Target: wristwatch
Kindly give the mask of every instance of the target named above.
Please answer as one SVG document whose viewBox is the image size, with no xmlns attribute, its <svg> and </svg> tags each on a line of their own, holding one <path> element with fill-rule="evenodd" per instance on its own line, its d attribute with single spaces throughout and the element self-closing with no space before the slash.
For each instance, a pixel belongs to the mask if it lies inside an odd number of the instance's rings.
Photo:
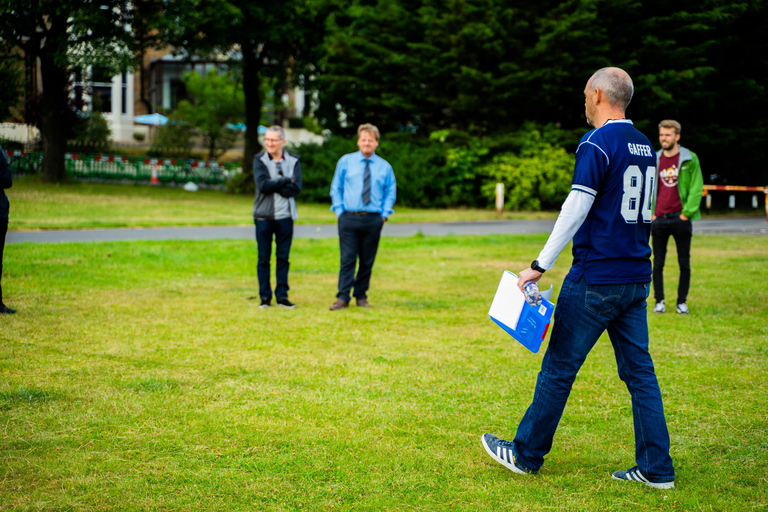
<svg viewBox="0 0 768 512">
<path fill-rule="evenodd" d="M 531 268 L 543 274 L 544 272 L 545 274 L 546 270 L 540 267 L 538 261 L 539 260 L 534 260 L 531 264 Z"/>
</svg>

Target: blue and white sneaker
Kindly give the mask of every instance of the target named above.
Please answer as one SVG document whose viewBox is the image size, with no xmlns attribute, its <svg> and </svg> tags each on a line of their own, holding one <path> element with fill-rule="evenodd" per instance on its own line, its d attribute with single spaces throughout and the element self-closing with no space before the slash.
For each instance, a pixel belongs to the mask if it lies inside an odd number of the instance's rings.
<svg viewBox="0 0 768 512">
<path fill-rule="evenodd" d="M 653 488 L 660 489 L 667 489 L 674 488 L 674 481 L 668 482 L 651 482 L 643 475 L 637 466 L 636 466 L 626 471 L 617 471 L 612 474 L 613 479 L 637 482 L 642 483 Z"/>
<path fill-rule="evenodd" d="M 481 436 L 482 444 L 488 454 L 496 461 L 515 473 L 524 474 L 534 474 L 537 472 L 528 468 L 521 463 L 516 461 L 513 451 L 513 443 L 505 440 L 500 439 L 491 434 L 486 433 Z"/>
</svg>

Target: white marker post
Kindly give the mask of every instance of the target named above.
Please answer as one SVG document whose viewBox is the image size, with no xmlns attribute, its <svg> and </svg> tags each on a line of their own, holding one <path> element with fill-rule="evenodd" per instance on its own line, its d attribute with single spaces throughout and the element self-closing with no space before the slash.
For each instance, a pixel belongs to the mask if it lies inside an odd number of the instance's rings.
<svg viewBox="0 0 768 512">
<path fill-rule="evenodd" d="M 504 207 L 504 188 L 505 188 L 503 183 L 497 183 L 496 186 L 495 204 L 497 213 L 500 217 L 502 215 Z"/>
</svg>

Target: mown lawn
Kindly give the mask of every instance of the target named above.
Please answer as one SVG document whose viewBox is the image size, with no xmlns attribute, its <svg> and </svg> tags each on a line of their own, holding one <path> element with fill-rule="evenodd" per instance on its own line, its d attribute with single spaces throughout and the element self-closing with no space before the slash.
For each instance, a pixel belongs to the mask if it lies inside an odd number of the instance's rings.
<svg viewBox="0 0 768 512">
<path fill-rule="evenodd" d="M 256 301 L 255 250 L 253 241 L 135 242 L 6 245 L 4 287 L 6 302 L 20 311 L 0 320 L 0 510 L 632 510 L 765 510 L 768 467 L 766 404 L 768 400 L 768 290 L 768 237 L 697 236 L 693 240 L 692 316 L 649 314 L 653 352 L 665 402 L 677 475 L 676 489 L 661 491 L 610 479 L 610 472 L 634 466 L 631 408 L 607 338 L 598 343 L 578 378 L 546 465 L 536 477 L 515 475 L 488 459 L 479 441 L 485 431 L 509 438 L 529 403 L 543 351 L 533 355 L 497 328 L 486 315 L 502 270 L 526 268 L 547 236 L 520 236 L 383 238 L 369 296 L 374 308 L 330 312 L 339 267 L 336 240 L 294 240 L 290 298 L 299 304 L 298 310 L 259 309 Z M 571 259 L 565 252 L 544 281 L 558 287 Z M 677 278 L 673 267 L 666 276 L 670 286 Z"/>
<path fill-rule="evenodd" d="M 77 182 L 53 185 L 40 183 L 29 177 L 14 178 L 14 186 L 6 191 L 11 203 L 9 230 L 59 229 L 215 225 L 245 225 L 253 223 L 252 214 L 253 196 L 227 194 L 221 190 L 201 189 L 196 192 L 188 192 L 179 187 Z M 554 219 L 557 212 L 505 212 L 500 218 L 493 209 L 458 209 L 436 210 L 406 208 L 396 204 L 392 222 L 445 222 L 505 219 Z M 330 210 L 330 196 L 328 204 L 298 204 L 299 220 L 300 224 L 327 224 L 336 222 L 336 217 Z"/>
</svg>

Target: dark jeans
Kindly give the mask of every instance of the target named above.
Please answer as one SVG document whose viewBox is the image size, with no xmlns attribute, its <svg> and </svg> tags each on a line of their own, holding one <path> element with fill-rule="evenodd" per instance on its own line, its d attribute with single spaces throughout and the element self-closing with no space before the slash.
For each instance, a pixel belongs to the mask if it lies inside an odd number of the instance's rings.
<svg viewBox="0 0 768 512">
<path fill-rule="evenodd" d="M 8 226 L 8 219 L 0 219 L 0 305 L 3 305 L 2 286 L 1 284 L 3 271 L 3 255 L 5 242 Z"/>
<path fill-rule="evenodd" d="M 688 220 L 684 221 L 680 219 L 679 215 L 671 217 L 657 217 L 652 224 L 653 276 L 654 296 L 657 303 L 664 299 L 663 271 L 666 257 L 668 240 L 670 236 L 674 238 L 677 250 L 678 263 L 680 268 L 680 274 L 677 295 L 677 304 L 686 303 L 689 290 L 691 270 L 690 265 L 690 251 L 692 235 L 692 221 Z"/>
<path fill-rule="evenodd" d="M 350 291 L 354 285 L 354 298 L 359 299 L 366 298 L 373 266 L 377 252 L 381 232 L 384 222 L 382 217 L 378 214 L 357 215 L 346 211 L 338 218 L 338 229 L 340 249 L 340 266 L 337 298 L 350 302 Z M 359 258 L 359 267 L 355 276 L 356 263 Z"/>
<path fill-rule="evenodd" d="M 288 298 L 288 288 L 289 256 L 293 233 L 293 222 L 291 218 L 277 220 L 265 219 L 259 219 L 255 221 L 258 252 L 257 274 L 259 283 L 259 295 L 262 300 L 272 301 L 272 291 L 270 281 L 270 264 L 273 236 L 275 241 L 276 251 L 276 282 L 275 295 L 277 299 Z"/>
<path fill-rule="evenodd" d="M 669 453 L 670 441 L 664 414 L 661 394 L 648 348 L 649 342 L 646 299 L 649 291 L 649 283 L 637 284 L 587 285 L 583 276 L 578 283 L 565 278 L 558 298 L 551 338 L 538 375 L 533 400 L 518 427 L 514 440 L 514 447 L 518 460 L 532 470 L 538 470 L 543 464 L 545 455 L 550 451 L 555 433 L 577 374 L 599 337 L 607 330 L 613 347 L 619 376 L 626 385 L 631 397 L 634 426 L 636 464 L 649 480 L 660 483 L 674 481 L 674 468 Z"/>
</svg>

